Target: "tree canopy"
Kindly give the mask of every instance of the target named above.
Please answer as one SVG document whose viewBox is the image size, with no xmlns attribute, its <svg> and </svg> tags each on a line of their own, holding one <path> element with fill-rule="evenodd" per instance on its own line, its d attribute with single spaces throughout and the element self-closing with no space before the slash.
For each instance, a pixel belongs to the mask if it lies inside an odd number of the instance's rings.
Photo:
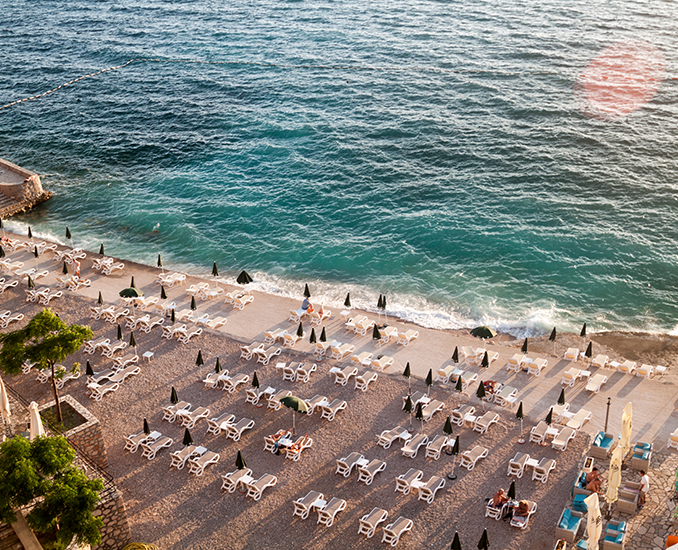
<svg viewBox="0 0 678 550">
<path fill-rule="evenodd" d="M 25 517 L 29 526 L 38 533 L 53 533 L 56 540 L 52 547 L 56 549 L 66 548 L 74 536 L 79 543 L 98 544 L 101 540 L 100 529 L 103 524 L 101 518 L 92 515 L 99 501 L 99 491 L 103 490 L 103 482 L 99 479 L 89 480 L 84 472 L 73 464 L 75 452 L 64 437 L 39 437 L 31 442 L 19 435 L 0 444 L 0 522 L 13 523 L 16 519 L 15 510 L 36 500 L 35 508 Z"/>
</svg>

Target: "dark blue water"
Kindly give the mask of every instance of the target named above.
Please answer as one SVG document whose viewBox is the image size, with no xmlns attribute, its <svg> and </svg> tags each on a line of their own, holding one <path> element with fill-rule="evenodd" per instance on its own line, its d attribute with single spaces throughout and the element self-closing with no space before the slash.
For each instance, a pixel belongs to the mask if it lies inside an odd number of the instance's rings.
<svg viewBox="0 0 678 550">
<path fill-rule="evenodd" d="M 304 281 L 310 283 L 315 299 L 338 304 L 350 289 L 354 304 L 375 308 L 379 292 L 388 293 L 389 311 L 429 326 L 454 327 L 486 323 L 520 334 L 576 328 L 585 320 L 593 327 L 669 331 L 676 327 L 678 270 L 676 55 L 675 10 L 673 3 L 617 0 L 601 5 L 588 2 L 408 2 L 228 2 L 47 2 L 4 5 L 0 37 L 0 105 L 45 92 L 75 78 L 135 59 L 129 66 L 80 81 L 40 99 L 0 110 L 0 156 L 38 172 L 55 197 L 32 213 L 16 218 L 14 227 L 62 240 L 68 224 L 77 244 L 95 251 L 103 241 L 107 253 L 152 264 L 161 252 L 165 266 L 207 274 L 215 260 L 225 280 L 246 267 L 264 290 L 300 296 Z M 645 44 L 664 60 L 656 94 L 626 116 L 595 117 L 584 107 L 576 80 L 607 47 L 634 42 Z M 247 64 L 206 64 L 141 61 L 148 58 L 306 65 L 443 69 L 438 71 L 301 68 Z"/>
</svg>

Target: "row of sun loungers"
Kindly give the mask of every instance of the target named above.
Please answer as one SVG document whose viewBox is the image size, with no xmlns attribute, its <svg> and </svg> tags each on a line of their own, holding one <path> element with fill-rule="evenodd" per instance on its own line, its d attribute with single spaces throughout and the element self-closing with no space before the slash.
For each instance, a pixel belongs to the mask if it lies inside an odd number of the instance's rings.
<svg viewBox="0 0 678 550">
<path fill-rule="evenodd" d="M 260 500 L 265 489 L 276 485 L 277 481 L 277 477 L 270 474 L 265 474 L 255 481 L 251 476 L 252 472 L 249 468 L 243 468 L 221 476 L 222 482 L 222 489 L 226 490 L 230 493 L 234 493 L 239 485 L 244 486 L 248 497 L 252 498 L 256 501 Z"/>
<path fill-rule="evenodd" d="M 509 462 L 507 476 L 513 475 L 519 478 L 522 477 L 527 466 L 531 466 L 533 469 L 532 479 L 546 483 L 548 479 L 550 472 L 554 470 L 557 462 L 553 459 L 543 458 L 538 463 L 535 459 L 530 459 L 530 455 L 526 453 L 522 453 L 518 452 Z"/>
<path fill-rule="evenodd" d="M 24 316 L 22 313 L 18 313 L 12 314 L 11 310 L 8 310 L 1 314 L 0 315 L 0 328 L 5 328 L 11 324 L 11 323 L 23 320 Z"/>
</svg>

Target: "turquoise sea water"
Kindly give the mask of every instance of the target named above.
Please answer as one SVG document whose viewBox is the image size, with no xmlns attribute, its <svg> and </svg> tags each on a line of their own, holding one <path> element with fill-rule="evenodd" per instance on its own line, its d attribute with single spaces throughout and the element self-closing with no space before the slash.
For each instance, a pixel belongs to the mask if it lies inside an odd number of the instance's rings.
<svg viewBox="0 0 678 550">
<path fill-rule="evenodd" d="M 107 253 L 153 264 L 159 252 L 165 265 L 206 275 L 215 260 L 225 280 L 245 267 L 263 290 L 298 296 L 308 281 L 316 300 L 339 304 L 350 289 L 354 304 L 375 308 L 379 292 L 387 293 L 389 311 L 428 326 L 455 327 L 486 323 L 519 335 L 578 328 L 584 320 L 595 329 L 673 330 L 678 322 L 678 202 L 675 5 L 669 2 L 613 0 L 604 4 L 580 1 L 446 2 L 233 1 L 191 1 L 6 3 L 0 33 L 0 105 L 37 94 L 85 74 L 140 58 L 262 62 L 277 64 L 446 69 L 452 72 L 294 68 L 239 64 L 213 65 L 136 61 L 123 69 L 88 78 L 49 96 L 0 111 L 0 156 L 38 172 L 55 197 L 35 211 L 14 220 L 14 227 L 62 240 L 68 224 L 77 244 L 95 251 L 103 241 Z M 594 118 L 585 110 L 577 80 L 594 58 L 610 46 L 640 42 L 655 47 L 664 59 L 657 95 L 625 117 Z"/>
</svg>

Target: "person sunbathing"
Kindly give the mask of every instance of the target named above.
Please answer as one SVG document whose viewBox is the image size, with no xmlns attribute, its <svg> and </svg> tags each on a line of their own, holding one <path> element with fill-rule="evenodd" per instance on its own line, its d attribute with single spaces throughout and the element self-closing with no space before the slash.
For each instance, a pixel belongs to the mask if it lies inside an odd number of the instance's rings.
<svg viewBox="0 0 678 550">
<path fill-rule="evenodd" d="M 527 517 L 529 514 L 529 503 L 525 500 L 520 500 L 517 507 L 513 513 L 513 517 Z"/>
<path fill-rule="evenodd" d="M 495 508 L 500 508 L 509 501 L 509 499 L 501 487 L 495 494 L 491 501 L 491 506 Z"/>
<path fill-rule="evenodd" d="M 592 471 L 586 475 L 586 490 L 597 493 L 601 493 L 602 481 L 599 476 L 598 472 L 598 468 L 594 467 Z"/>
</svg>

